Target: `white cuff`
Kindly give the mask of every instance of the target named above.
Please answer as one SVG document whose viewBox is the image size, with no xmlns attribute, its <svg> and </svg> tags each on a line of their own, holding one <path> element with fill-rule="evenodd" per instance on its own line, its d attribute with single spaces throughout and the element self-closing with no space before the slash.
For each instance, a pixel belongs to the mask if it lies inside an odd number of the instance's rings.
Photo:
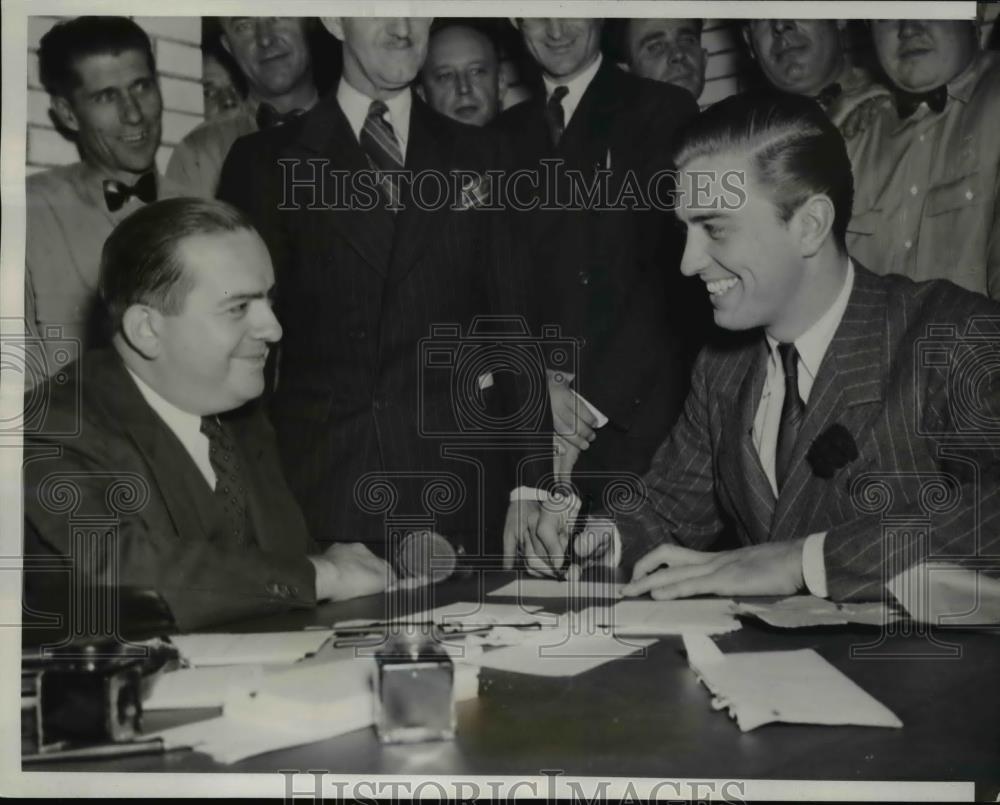
<svg viewBox="0 0 1000 805">
<path fill-rule="evenodd" d="M 571 389 L 572 393 L 576 396 L 579 401 L 583 403 L 590 412 L 597 420 L 596 427 L 600 428 L 606 425 L 609 421 L 607 416 L 606 416 L 586 399 L 576 391 Z"/>
<path fill-rule="evenodd" d="M 512 502 L 521 500 L 543 502 L 548 500 L 548 493 L 544 490 L 525 486 L 521 486 L 514 489 L 510 492 L 510 501 Z"/>
<path fill-rule="evenodd" d="M 803 546 L 802 561 L 803 576 L 807 589 L 812 595 L 822 598 L 828 597 L 827 582 L 825 570 L 824 547 L 826 532 L 818 532 L 807 537 Z"/>
</svg>

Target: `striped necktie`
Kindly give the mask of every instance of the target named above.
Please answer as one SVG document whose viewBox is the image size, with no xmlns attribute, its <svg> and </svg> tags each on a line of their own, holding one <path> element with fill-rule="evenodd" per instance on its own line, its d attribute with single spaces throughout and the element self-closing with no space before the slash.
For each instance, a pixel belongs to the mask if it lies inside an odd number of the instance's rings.
<svg viewBox="0 0 1000 805">
<path fill-rule="evenodd" d="M 780 494 L 790 468 L 792 454 L 805 410 L 805 404 L 800 395 L 798 385 L 798 354 L 793 343 L 782 343 L 777 346 L 785 378 L 785 391 L 777 439 L 775 462 L 775 473 L 777 486 Z"/>
<path fill-rule="evenodd" d="M 395 212 L 400 206 L 400 187 L 398 179 L 382 172 L 403 169 L 404 163 L 401 149 L 392 125 L 384 119 L 389 109 L 381 100 L 374 100 L 371 104 L 361 132 L 360 142 L 372 169 L 379 172 L 379 182 L 390 209 Z"/>
</svg>

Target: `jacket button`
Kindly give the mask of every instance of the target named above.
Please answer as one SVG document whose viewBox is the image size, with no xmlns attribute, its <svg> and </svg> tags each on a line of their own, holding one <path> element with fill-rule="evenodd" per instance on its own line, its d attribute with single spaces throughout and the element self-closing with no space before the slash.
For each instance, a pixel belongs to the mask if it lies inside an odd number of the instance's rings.
<svg viewBox="0 0 1000 805">
<path fill-rule="evenodd" d="M 352 339 L 357 340 L 363 340 L 366 338 L 366 334 L 365 330 L 361 329 L 355 329 L 351 330 L 349 334 Z"/>
<path fill-rule="evenodd" d="M 589 284 L 590 278 L 588 272 L 582 270 L 578 272 L 578 279 L 580 284 L 585 286 Z"/>
</svg>

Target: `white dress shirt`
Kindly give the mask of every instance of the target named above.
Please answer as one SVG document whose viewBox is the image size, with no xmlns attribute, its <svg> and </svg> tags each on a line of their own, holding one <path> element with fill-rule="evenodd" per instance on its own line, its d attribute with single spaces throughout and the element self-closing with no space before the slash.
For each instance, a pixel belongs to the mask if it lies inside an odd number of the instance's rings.
<svg viewBox="0 0 1000 805">
<path fill-rule="evenodd" d="M 207 436 L 201 432 L 201 417 L 182 410 L 165 399 L 139 378 L 136 374 L 126 367 L 127 371 L 145 400 L 173 434 L 177 437 L 204 477 L 213 492 L 216 485 L 216 476 L 209 457 L 209 441 Z"/>
<path fill-rule="evenodd" d="M 767 335 L 769 354 L 766 378 L 753 426 L 753 441 L 767 478 L 776 497 L 778 493 L 775 468 L 777 440 L 785 391 L 784 373 L 777 351 L 777 341 Z M 835 301 L 822 317 L 794 342 L 798 357 L 798 388 L 802 400 L 807 403 L 819 368 L 845 312 L 854 281 L 854 264 L 849 260 L 845 283 Z M 825 532 L 811 535 L 807 538 L 803 551 L 803 573 L 807 588 L 814 595 L 826 598 L 827 592 L 823 547 L 825 536 Z"/>
<path fill-rule="evenodd" d="M 342 77 L 338 84 L 336 98 L 360 145 L 361 133 L 373 99 L 363 94 Z M 412 100 L 410 89 L 404 89 L 391 98 L 384 101 L 389 111 L 382 117 L 393 128 L 404 162 L 406 158 Z"/>
<path fill-rule="evenodd" d="M 596 74 L 603 60 L 603 55 L 599 53 L 597 59 L 581 73 L 567 82 L 561 81 L 554 81 L 547 76 L 543 74 L 547 101 L 557 86 L 566 86 L 568 91 L 561 102 L 564 112 L 564 118 L 565 126 L 568 127 L 572 117 L 590 83 Z"/>
</svg>

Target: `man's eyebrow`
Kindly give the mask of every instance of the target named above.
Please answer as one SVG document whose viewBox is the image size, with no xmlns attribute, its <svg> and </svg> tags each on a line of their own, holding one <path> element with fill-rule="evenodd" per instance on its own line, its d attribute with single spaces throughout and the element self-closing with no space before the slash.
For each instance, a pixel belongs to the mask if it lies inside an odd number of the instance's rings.
<svg viewBox="0 0 1000 805">
<path fill-rule="evenodd" d="M 250 301 L 254 300 L 267 298 L 272 296 L 273 288 L 266 292 L 262 291 L 237 293 L 227 295 L 224 299 L 219 302 L 219 307 L 224 307 L 236 302 Z"/>
<path fill-rule="evenodd" d="M 712 210 L 714 211 L 709 212 L 695 213 L 688 218 L 689 223 L 700 224 L 730 217 L 725 212 Z"/>
<path fill-rule="evenodd" d="M 654 41 L 665 39 L 665 32 L 658 30 L 646 34 L 640 38 L 639 43 L 640 46 L 644 46 Z"/>
</svg>

